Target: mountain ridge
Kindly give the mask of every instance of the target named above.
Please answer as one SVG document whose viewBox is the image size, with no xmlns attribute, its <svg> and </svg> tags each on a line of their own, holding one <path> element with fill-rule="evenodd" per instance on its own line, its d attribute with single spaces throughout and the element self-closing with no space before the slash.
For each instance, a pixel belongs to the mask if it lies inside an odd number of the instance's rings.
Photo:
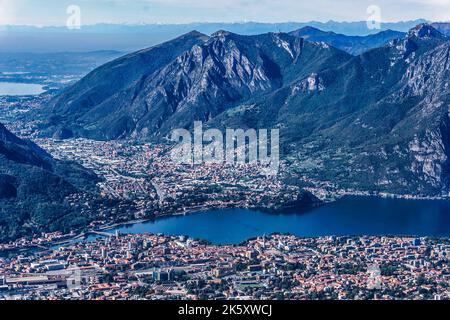
<svg viewBox="0 0 450 320">
<path fill-rule="evenodd" d="M 50 48 L 55 48 L 59 51 L 68 51 L 77 52 L 101 50 L 105 49 L 126 52 L 132 52 L 167 41 L 195 29 L 208 35 L 220 29 L 225 29 L 238 34 L 253 35 L 271 32 L 289 32 L 309 25 L 327 31 L 332 31 L 352 36 L 358 35 L 362 36 L 389 29 L 405 32 L 420 23 L 428 21 L 424 20 L 415 20 L 395 23 L 381 23 L 381 30 L 367 28 L 367 21 L 351 22 L 338 22 L 334 21 L 322 22 L 312 22 L 298 23 L 294 22 L 278 23 L 239 22 L 233 23 L 198 23 L 170 25 L 159 24 L 147 25 L 110 25 L 106 24 L 94 25 L 85 25 L 79 30 L 68 30 L 65 26 L 57 27 L 50 27 L 4 26 L 0 35 L 3 41 L 0 51 L 5 52 L 48 52 Z"/>
<path fill-rule="evenodd" d="M 316 28 L 308 26 L 291 32 L 289 34 L 311 41 L 324 42 L 337 48 L 353 55 L 359 55 L 369 50 L 383 45 L 389 41 L 398 38 L 403 37 L 406 33 L 390 30 L 382 31 L 378 33 L 365 36 L 349 36 L 342 34 L 338 34 L 331 31 L 326 32 Z"/>
<path fill-rule="evenodd" d="M 174 84 L 182 91 L 177 91 L 182 99 L 186 97 L 181 93 L 187 83 L 194 84 L 199 91 L 194 94 L 201 94 L 201 79 L 197 77 L 195 81 L 182 82 L 184 70 L 170 71 L 171 65 L 174 70 L 187 59 L 197 68 L 197 76 L 203 76 L 212 81 L 203 83 L 216 83 L 214 90 L 216 95 L 222 94 L 222 104 L 231 103 L 245 97 L 250 98 L 249 93 L 260 93 L 265 90 L 280 87 L 283 83 L 277 83 L 276 77 L 273 73 L 280 73 L 285 66 L 295 68 L 300 48 L 304 50 L 305 64 L 302 69 L 311 72 L 321 69 L 318 64 L 330 63 L 336 65 L 350 56 L 334 48 L 320 44 L 305 42 L 300 38 L 280 33 L 271 33 L 253 36 L 242 36 L 230 32 L 218 31 L 210 37 L 201 36 L 201 41 L 195 41 L 187 50 L 184 44 L 174 52 L 179 54 L 173 60 L 171 55 L 160 69 L 152 69 L 145 73 L 140 72 L 133 74 L 127 82 L 123 82 L 123 72 L 117 80 L 111 74 L 102 74 L 103 70 L 108 70 L 117 65 L 122 71 L 122 61 L 146 54 L 147 50 L 153 51 L 155 47 L 126 56 L 95 70 L 77 84 L 67 90 L 50 103 L 51 113 L 58 115 L 50 122 L 78 123 L 79 127 L 57 129 L 68 132 L 82 128 L 79 133 L 95 138 L 106 139 L 114 139 L 128 135 L 135 129 L 140 119 L 145 119 L 145 113 L 156 111 L 148 121 L 154 122 L 151 127 L 157 128 L 161 117 L 170 116 L 157 113 L 164 109 L 166 113 L 171 113 L 176 106 L 169 106 L 175 102 L 168 94 L 171 79 L 177 78 L 175 74 L 161 76 L 161 73 L 178 72 L 178 83 Z M 147 80 L 157 81 L 158 76 L 163 79 L 153 85 L 156 91 L 152 93 L 145 91 L 147 95 L 166 100 L 161 108 L 148 109 L 146 97 L 141 97 L 138 105 L 132 101 L 143 95 L 139 93 Z M 102 129 L 95 125 L 96 118 L 117 113 Z M 258 83 L 269 87 L 257 91 L 254 75 L 265 77 Z M 292 81 L 292 70 L 286 70 L 285 75 L 278 75 L 278 82 L 283 77 L 285 81 Z M 186 39 L 198 33 L 192 32 L 163 45 L 178 45 L 177 39 Z M 231 80 L 226 77 L 234 77 L 233 84 L 229 83 L 222 90 L 218 87 Z M 103 81 L 108 88 L 104 93 L 98 84 Z M 86 127 L 93 127 L 94 134 L 87 133 Z M 84 82 L 95 82 L 85 90 Z M 101 82 L 96 79 L 96 74 L 101 74 Z M 257 72 L 250 71 L 254 67 L 258 67 Z M 94 94 L 93 100 L 86 92 Z M 101 130 L 108 130 L 102 137 Z M 115 79 L 113 83 L 108 82 L 111 77 Z M 84 114 L 78 116 L 83 110 L 87 110 Z M 71 119 L 65 119 L 66 115 L 70 115 Z M 160 92 L 165 85 L 166 91 Z M 193 74 L 195 70 L 187 70 Z M 240 85 L 247 82 L 248 86 Z M 203 55 L 199 61 L 198 55 Z M 76 111 L 71 114 L 71 108 Z M 203 112 L 203 118 L 208 116 Z M 334 57 L 326 58 L 329 54 Z M 94 80 L 90 79 L 94 74 Z M 128 109 L 125 115 L 123 111 Z M 208 70 L 200 69 L 204 67 Z"/>
</svg>

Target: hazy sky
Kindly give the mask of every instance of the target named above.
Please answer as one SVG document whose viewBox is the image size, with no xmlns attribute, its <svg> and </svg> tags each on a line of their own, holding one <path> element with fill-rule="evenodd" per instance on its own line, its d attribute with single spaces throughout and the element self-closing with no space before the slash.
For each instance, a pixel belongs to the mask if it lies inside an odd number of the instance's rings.
<svg viewBox="0 0 450 320">
<path fill-rule="evenodd" d="M 314 20 L 319 21 L 335 20 L 340 21 L 363 21 L 368 18 L 367 9 L 370 5 L 377 5 L 381 10 L 381 19 L 387 22 L 422 18 L 435 21 L 450 21 L 450 0 L 0 0 L 0 24 L 53 25 L 65 25 L 68 17 L 67 10 L 68 5 L 78 5 L 81 10 L 82 24 L 109 23 L 176 23 L 199 22 L 240 22 L 245 21 L 278 22 L 295 21 L 302 22 Z"/>
</svg>

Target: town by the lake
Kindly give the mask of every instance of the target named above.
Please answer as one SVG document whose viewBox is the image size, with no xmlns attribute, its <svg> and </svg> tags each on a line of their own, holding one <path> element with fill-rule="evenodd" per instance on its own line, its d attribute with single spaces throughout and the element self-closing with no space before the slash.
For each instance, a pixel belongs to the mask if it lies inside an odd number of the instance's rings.
<svg viewBox="0 0 450 320">
<path fill-rule="evenodd" d="M 258 166 L 248 165 L 233 167 L 225 165 L 177 166 L 170 161 L 165 145 L 137 144 L 126 141 L 96 141 L 84 139 L 55 140 L 36 136 L 35 123 L 17 121 L 19 115 L 38 105 L 45 96 L 21 98 L 2 98 L 4 111 L 2 120 L 16 134 L 31 139 L 56 159 L 74 161 L 95 172 L 104 179 L 98 184 L 103 196 L 117 201 L 114 208 L 83 205 L 90 197 L 85 194 L 74 195 L 67 200 L 82 211 L 95 211 L 97 218 L 85 230 L 73 230 L 70 234 L 48 233 L 0 244 L 0 299 L 243 299 L 426 299 L 435 300 L 450 299 L 450 242 L 448 231 L 431 219 L 446 219 L 442 212 L 449 204 L 444 200 L 400 200 L 405 201 L 429 201 L 424 205 L 408 204 L 403 220 L 422 221 L 423 229 L 402 229 L 405 236 L 377 235 L 376 223 L 389 223 L 390 212 L 375 222 L 369 214 L 361 222 L 354 216 L 341 219 L 341 223 L 353 221 L 353 226 L 325 230 L 329 216 L 312 213 L 297 212 L 280 216 L 268 216 L 267 221 L 281 217 L 283 225 L 298 226 L 316 214 L 315 222 L 309 225 L 316 233 L 303 237 L 301 231 L 296 235 L 277 232 L 252 222 L 251 217 L 245 220 L 239 215 L 230 217 L 237 219 L 223 224 L 220 232 L 206 231 L 194 221 L 181 228 L 177 225 L 180 234 L 174 235 L 164 229 L 171 220 L 158 219 L 174 216 L 190 219 L 191 213 L 223 208 L 268 208 L 275 211 L 298 204 L 298 194 L 303 187 L 327 205 L 346 195 L 367 196 L 372 194 L 363 191 L 339 189 L 330 182 L 303 180 L 304 184 L 288 184 L 283 174 L 272 176 L 261 175 Z M 154 232 L 127 232 L 127 228 L 119 230 L 122 223 L 130 222 L 144 224 L 155 219 L 160 223 Z M 368 233 L 375 232 L 375 236 L 350 236 L 366 231 L 357 223 L 370 225 Z M 227 232 L 242 238 L 227 242 Z M 392 215 L 393 226 L 405 226 L 394 219 L 397 215 Z M 286 172 L 285 163 L 281 163 L 281 172 Z M 197 213 L 203 218 L 210 213 Z M 239 234 L 235 226 L 243 227 Z M 219 234 L 226 240 L 218 240 Z"/>
</svg>

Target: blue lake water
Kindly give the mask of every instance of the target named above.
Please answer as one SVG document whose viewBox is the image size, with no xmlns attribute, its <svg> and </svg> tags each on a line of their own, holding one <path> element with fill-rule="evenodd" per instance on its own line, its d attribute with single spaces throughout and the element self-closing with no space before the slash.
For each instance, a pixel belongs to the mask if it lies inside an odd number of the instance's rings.
<svg viewBox="0 0 450 320">
<path fill-rule="evenodd" d="M 0 96 L 17 96 L 34 95 L 38 95 L 44 92 L 45 92 L 42 85 L 36 84 L 18 83 L 4 82 L 0 82 Z"/>
<path fill-rule="evenodd" d="M 161 233 L 169 235 L 187 235 L 193 238 L 208 240 L 215 244 L 237 244 L 250 238 L 273 233 L 288 233 L 300 236 L 310 237 L 336 235 L 379 235 L 450 236 L 450 201 L 407 200 L 357 197 L 348 197 L 331 204 L 309 210 L 295 210 L 281 214 L 276 214 L 253 210 L 237 209 L 217 210 L 159 219 L 155 221 L 126 226 L 117 229 L 123 233 Z M 114 233 L 116 229 L 107 231 Z"/>
</svg>

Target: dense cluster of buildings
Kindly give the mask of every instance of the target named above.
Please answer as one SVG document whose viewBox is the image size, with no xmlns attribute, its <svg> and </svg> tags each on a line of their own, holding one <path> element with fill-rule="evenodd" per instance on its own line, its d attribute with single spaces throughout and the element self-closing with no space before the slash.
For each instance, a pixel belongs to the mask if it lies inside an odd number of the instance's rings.
<svg viewBox="0 0 450 320">
<path fill-rule="evenodd" d="M 7 258 L 0 258 L 0 297 L 4 299 L 345 299 L 450 299 L 450 271 L 449 267 L 450 241 L 426 238 L 352 237 L 301 238 L 285 235 L 273 235 L 254 239 L 240 245 L 213 245 L 189 238 L 147 234 L 141 235 L 117 234 L 90 242 L 84 241 L 49 251 L 26 255 L 17 255 Z"/>
<path fill-rule="evenodd" d="M 85 167 L 93 170 L 106 180 L 99 184 L 104 196 L 133 201 L 144 218 L 149 211 L 156 216 L 178 213 L 209 208 L 238 207 L 253 207 L 260 206 L 278 208 L 296 201 L 301 190 L 299 186 L 287 184 L 282 180 L 282 176 L 271 176 L 263 174 L 261 166 L 248 164 L 238 165 L 215 164 L 205 163 L 197 166 L 181 165 L 172 160 L 168 147 L 158 145 L 138 144 L 127 141 L 97 141 L 82 139 L 75 139 L 60 141 L 49 139 L 35 139 L 37 143 L 57 159 L 75 161 L 81 164 Z"/>
<path fill-rule="evenodd" d="M 9 130 L 22 137 L 31 138 L 35 137 L 36 133 L 36 122 L 30 121 L 25 121 L 21 120 L 22 115 L 41 107 L 43 102 L 50 98 L 48 94 L 44 94 L 39 96 L 18 97 L 14 96 L 0 96 L 0 106 L 1 110 L 0 115 L 0 123 L 8 127 Z"/>
</svg>

